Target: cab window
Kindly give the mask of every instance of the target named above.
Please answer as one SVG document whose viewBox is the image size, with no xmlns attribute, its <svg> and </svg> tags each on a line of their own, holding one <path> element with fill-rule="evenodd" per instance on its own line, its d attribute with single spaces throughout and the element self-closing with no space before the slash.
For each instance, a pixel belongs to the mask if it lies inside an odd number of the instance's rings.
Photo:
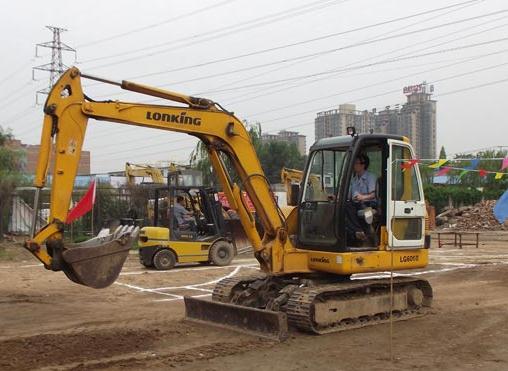
<svg viewBox="0 0 508 371">
<path fill-rule="evenodd" d="M 331 246 L 337 244 L 336 229 L 336 197 L 341 182 L 346 154 L 346 150 L 320 150 L 312 153 L 308 172 L 304 179 L 304 187 L 302 201 L 299 208 L 300 216 L 299 218 L 300 228 L 299 240 L 302 244 L 310 246 Z"/>
</svg>

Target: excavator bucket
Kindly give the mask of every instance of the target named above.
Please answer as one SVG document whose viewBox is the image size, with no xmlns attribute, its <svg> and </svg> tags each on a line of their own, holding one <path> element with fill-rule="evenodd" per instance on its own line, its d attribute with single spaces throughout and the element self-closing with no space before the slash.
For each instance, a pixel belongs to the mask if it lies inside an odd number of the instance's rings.
<svg viewBox="0 0 508 371">
<path fill-rule="evenodd" d="M 119 226 L 114 232 L 105 236 L 96 237 L 81 243 L 66 245 L 66 249 L 63 251 L 62 256 L 65 263 L 63 269 L 68 278 L 77 283 L 94 288 L 104 288 L 110 285 L 117 279 L 132 246 L 138 234 L 139 228 L 131 226 Z"/>
<path fill-rule="evenodd" d="M 186 296 L 184 298 L 186 315 L 186 319 L 194 322 L 216 326 L 257 336 L 279 341 L 284 341 L 288 336 L 288 330 L 287 315 L 282 312 L 271 311 L 248 307 L 214 301 L 210 301 Z"/>
<path fill-rule="evenodd" d="M 231 219 L 226 221 L 227 223 L 228 229 L 231 234 L 231 236 L 235 242 L 235 245 L 238 252 L 239 253 L 249 250 L 252 245 L 245 232 L 241 224 L 240 220 L 236 219 Z"/>
</svg>

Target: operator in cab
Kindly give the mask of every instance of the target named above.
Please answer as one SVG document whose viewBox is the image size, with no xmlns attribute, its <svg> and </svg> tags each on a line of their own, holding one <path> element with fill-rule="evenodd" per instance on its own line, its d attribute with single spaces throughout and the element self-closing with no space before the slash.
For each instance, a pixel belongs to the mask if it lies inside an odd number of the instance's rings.
<svg viewBox="0 0 508 371">
<path fill-rule="evenodd" d="M 351 180 L 349 197 L 346 206 L 346 227 L 348 235 L 351 239 L 358 241 L 363 241 L 367 240 L 368 225 L 358 215 L 358 211 L 370 206 L 374 208 L 377 206 L 376 193 L 376 189 L 377 177 L 367 170 L 370 162 L 369 157 L 365 154 L 361 153 L 356 157 L 354 164 L 354 174 Z"/>
<path fill-rule="evenodd" d="M 184 197 L 180 195 L 176 197 L 176 202 L 173 209 L 174 215 L 178 224 L 178 229 L 183 230 L 196 230 L 196 223 L 192 212 L 187 210 L 185 207 L 185 201 Z"/>
</svg>

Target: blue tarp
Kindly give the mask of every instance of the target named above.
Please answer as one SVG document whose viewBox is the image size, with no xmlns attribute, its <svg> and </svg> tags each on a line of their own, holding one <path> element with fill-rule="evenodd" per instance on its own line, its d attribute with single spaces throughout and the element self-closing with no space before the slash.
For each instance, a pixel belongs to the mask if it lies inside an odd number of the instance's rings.
<svg viewBox="0 0 508 371">
<path fill-rule="evenodd" d="M 504 192 L 504 193 L 499 199 L 496 203 L 496 204 L 493 210 L 495 216 L 499 223 L 504 223 L 508 218 L 508 190 Z"/>
</svg>

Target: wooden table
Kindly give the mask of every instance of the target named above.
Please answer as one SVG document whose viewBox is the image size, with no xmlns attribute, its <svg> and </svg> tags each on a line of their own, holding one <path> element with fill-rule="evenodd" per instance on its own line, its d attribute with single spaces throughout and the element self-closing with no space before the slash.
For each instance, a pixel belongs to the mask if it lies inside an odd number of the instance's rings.
<svg viewBox="0 0 508 371">
<path fill-rule="evenodd" d="M 440 248 L 446 245 L 452 245 L 456 248 L 458 246 L 461 250 L 463 246 L 475 246 L 477 249 L 479 246 L 479 232 L 450 231 L 445 231 L 441 232 L 437 232 L 438 236 L 438 247 Z M 474 235 L 475 239 L 472 241 L 469 240 L 463 241 L 462 237 L 465 235 Z M 441 238 L 447 236 L 453 236 L 453 240 L 451 239 L 445 239 Z"/>
</svg>

